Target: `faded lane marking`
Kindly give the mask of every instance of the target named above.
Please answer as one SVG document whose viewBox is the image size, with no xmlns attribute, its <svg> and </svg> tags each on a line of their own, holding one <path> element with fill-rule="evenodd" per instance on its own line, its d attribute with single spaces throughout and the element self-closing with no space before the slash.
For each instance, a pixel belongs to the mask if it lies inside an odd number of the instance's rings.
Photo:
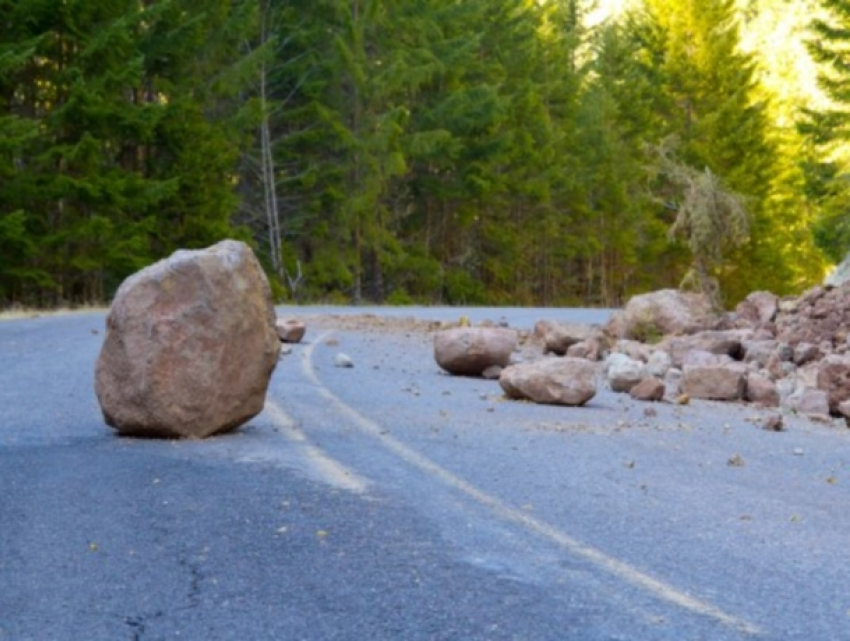
<svg viewBox="0 0 850 641">
<path fill-rule="evenodd" d="M 311 444 L 303 433 L 298 428 L 295 421 L 278 405 L 273 401 L 267 398 L 264 411 L 271 420 L 280 428 L 279 433 L 292 442 L 297 444 L 306 456 L 308 463 L 317 476 L 329 484 L 351 492 L 361 494 L 367 491 L 369 482 L 326 454 L 319 448 Z"/>
<path fill-rule="evenodd" d="M 349 418 L 360 430 L 374 438 L 410 465 L 416 467 L 468 496 L 502 519 L 512 522 L 557 544 L 569 552 L 588 561 L 623 581 L 646 591 L 665 601 L 696 614 L 711 618 L 725 625 L 749 635 L 763 635 L 763 630 L 751 622 L 727 613 L 709 602 L 696 598 L 673 586 L 655 578 L 628 564 L 574 538 L 552 526 L 504 503 L 496 497 L 486 493 L 391 436 L 376 422 L 362 415 L 339 398 L 319 381 L 312 363 L 314 345 L 323 343 L 334 332 L 326 332 L 306 347 L 302 361 L 302 368 L 305 374 L 316 386 L 319 392 L 341 413 Z"/>
</svg>

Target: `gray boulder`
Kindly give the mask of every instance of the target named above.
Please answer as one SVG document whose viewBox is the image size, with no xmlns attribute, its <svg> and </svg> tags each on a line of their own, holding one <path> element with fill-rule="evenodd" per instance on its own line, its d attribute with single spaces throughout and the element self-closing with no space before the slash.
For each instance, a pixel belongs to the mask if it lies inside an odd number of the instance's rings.
<svg viewBox="0 0 850 641">
<path fill-rule="evenodd" d="M 648 376 L 646 368 L 643 362 L 631 358 L 621 353 L 616 352 L 609 355 L 605 362 L 605 370 L 607 380 L 612 390 L 616 392 L 628 392 L 636 385 Z"/>
</svg>

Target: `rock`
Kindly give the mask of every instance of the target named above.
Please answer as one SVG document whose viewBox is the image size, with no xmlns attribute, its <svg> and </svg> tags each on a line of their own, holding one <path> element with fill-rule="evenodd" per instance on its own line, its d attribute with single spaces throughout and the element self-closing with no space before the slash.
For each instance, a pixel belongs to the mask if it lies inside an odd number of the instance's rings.
<svg viewBox="0 0 850 641">
<path fill-rule="evenodd" d="M 630 358 L 624 354 L 618 353 L 611 353 L 605 361 L 605 370 L 607 380 L 612 390 L 616 392 L 628 392 L 637 384 L 642 380 L 648 376 L 644 364 L 641 362 Z"/>
<path fill-rule="evenodd" d="M 334 358 L 334 366 L 340 368 L 354 368 L 354 363 L 350 356 L 344 353 L 337 353 Z"/>
<path fill-rule="evenodd" d="M 850 326 L 850 282 L 830 289 L 819 287 L 811 288 L 791 305 L 786 306 L 780 302 L 780 312 L 777 317 L 776 324 L 777 337 L 794 347 L 803 342 L 819 345 L 824 354 L 831 352 L 834 347 L 846 343 Z"/>
<path fill-rule="evenodd" d="M 760 368 L 765 368 L 771 356 L 777 349 L 778 341 L 772 340 L 747 340 L 742 342 L 743 358 L 744 362 L 749 363 L 755 363 Z"/>
<path fill-rule="evenodd" d="M 792 360 L 796 365 L 801 366 L 813 361 L 820 359 L 822 355 L 820 347 L 811 343 L 805 342 L 799 342 L 793 350 Z"/>
<path fill-rule="evenodd" d="M 565 357 L 558 358 L 547 358 L 527 363 L 512 365 L 504 369 L 499 380 L 501 387 L 509 398 L 530 399 L 537 403 L 576 406 L 583 405 L 596 395 L 596 365 L 588 360 Z"/>
<path fill-rule="evenodd" d="M 780 403 L 780 396 L 775 384 L 770 378 L 761 374 L 750 372 L 747 377 L 746 390 L 746 400 L 766 407 L 777 407 Z"/>
<path fill-rule="evenodd" d="M 734 361 L 726 355 L 720 356 L 704 352 L 697 351 L 689 353 L 683 366 L 683 375 L 681 383 L 681 391 L 692 398 L 718 400 L 738 400 L 743 398 L 746 391 L 747 366 L 742 363 Z"/>
<path fill-rule="evenodd" d="M 275 328 L 275 315 L 268 281 L 251 249 L 242 242 L 224 241 L 204 250 L 175 252 L 170 258 L 158 262 L 125 279 L 117 292 L 107 318 L 107 333 L 96 365 L 95 384 L 97 396 L 106 423 L 122 434 L 146 436 L 201 438 L 235 429 L 263 410 L 267 388 L 281 348 Z"/>
<path fill-rule="evenodd" d="M 623 354 L 634 360 L 643 362 L 647 362 L 653 351 L 652 347 L 643 343 L 634 340 L 626 339 L 616 341 L 612 352 Z"/>
<path fill-rule="evenodd" d="M 681 370 L 676 368 L 671 367 L 664 376 L 663 380 L 665 387 L 665 395 L 664 400 L 671 402 L 676 402 L 681 392 L 681 380 L 683 375 Z"/>
<path fill-rule="evenodd" d="M 480 376 L 487 368 L 495 365 L 503 367 L 508 366 L 512 354 L 517 345 L 518 339 L 516 331 L 504 328 L 459 327 L 436 332 L 434 340 L 434 357 L 439 366 L 453 375 Z"/>
<path fill-rule="evenodd" d="M 771 414 L 765 418 L 763 423 L 762 428 L 768 431 L 776 431 L 774 432 L 784 431 L 784 423 L 783 418 L 781 414 Z"/>
<path fill-rule="evenodd" d="M 546 353 L 553 353 L 559 355 L 565 355 L 570 346 L 584 341 L 592 337 L 594 334 L 599 332 L 598 327 L 590 325 L 574 323 L 554 322 L 548 322 L 541 328 L 543 334 L 545 349 Z"/>
<path fill-rule="evenodd" d="M 836 355 L 830 355 L 821 360 L 818 367 L 816 387 L 827 393 L 830 413 L 839 414 L 838 406 L 842 402 L 850 399 L 850 358 Z"/>
<path fill-rule="evenodd" d="M 633 399 L 643 401 L 660 401 L 664 398 L 665 392 L 665 387 L 662 381 L 654 377 L 650 377 L 644 379 L 630 389 L 630 394 Z"/>
<path fill-rule="evenodd" d="M 842 401 L 838 406 L 838 414 L 846 418 L 850 418 L 850 400 Z"/>
<path fill-rule="evenodd" d="M 649 375 L 661 379 L 663 379 L 672 365 L 672 360 L 667 352 L 659 349 L 653 352 L 648 359 L 646 366 L 646 370 Z"/>
<path fill-rule="evenodd" d="M 606 327 L 606 333 L 617 338 L 629 338 L 646 342 L 652 342 L 666 335 L 685 334 L 716 328 L 721 320 L 721 316 L 715 311 L 707 297 L 699 294 L 681 292 L 677 290 L 667 289 L 636 296 L 630 299 L 623 310 L 614 314 Z"/>
<path fill-rule="evenodd" d="M 754 326 L 760 326 L 774 321 L 779 309 L 779 298 L 770 292 L 762 291 L 757 291 L 750 294 L 742 301 L 738 304 L 735 310 L 737 316 L 746 320 Z"/>
<path fill-rule="evenodd" d="M 282 342 L 289 343 L 299 343 L 303 338 L 306 331 L 306 324 L 302 321 L 291 318 L 277 318 L 275 327 L 279 338 Z"/>
<path fill-rule="evenodd" d="M 608 348 L 607 340 L 600 330 L 588 338 L 578 343 L 571 345 L 567 350 L 566 355 L 570 357 L 579 358 L 583 358 L 593 361 L 601 361 Z"/>
<path fill-rule="evenodd" d="M 829 420 L 830 414 L 828 396 L 825 391 L 811 388 L 802 387 L 789 396 L 786 401 L 787 407 L 816 420 Z"/>
<path fill-rule="evenodd" d="M 752 334 L 746 330 L 728 330 L 718 331 L 710 330 L 683 337 L 672 337 L 661 343 L 658 347 L 665 350 L 670 354 L 672 365 L 676 367 L 681 367 L 687 354 L 694 351 L 702 351 L 720 355 L 727 355 L 737 360 L 743 357 L 742 342 L 750 338 Z"/>
<path fill-rule="evenodd" d="M 504 368 L 498 365 L 494 365 L 486 368 L 482 373 L 482 378 L 489 380 L 495 380 L 499 379 L 502 372 Z"/>
</svg>

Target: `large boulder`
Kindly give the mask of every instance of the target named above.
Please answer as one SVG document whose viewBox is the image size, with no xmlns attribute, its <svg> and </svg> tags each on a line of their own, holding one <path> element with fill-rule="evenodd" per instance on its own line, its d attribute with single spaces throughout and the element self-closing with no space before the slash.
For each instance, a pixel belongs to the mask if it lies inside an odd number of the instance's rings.
<svg viewBox="0 0 850 641">
<path fill-rule="evenodd" d="M 434 357 L 440 367 L 451 374 L 467 376 L 481 376 L 486 369 L 493 366 L 505 367 L 509 364 L 511 356 L 517 346 L 518 340 L 517 332 L 511 329 L 492 327 L 457 327 L 435 333 L 434 341 Z"/>
<path fill-rule="evenodd" d="M 566 357 L 546 358 L 531 362 L 512 365 L 502 371 L 499 381 L 502 388 L 508 397 L 518 399 L 527 399 L 537 403 L 576 406 L 583 405 L 596 395 L 596 366 L 589 360 Z"/>
<path fill-rule="evenodd" d="M 107 318 L 107 332 L 96 366 L 96 392 L 106 423 L 124 435 L 202 438 L 234 429 L 259 413 L 263 408 L 270 378 L 276 365 L 281 347 L 275 327 L 275 316 L 269 284 L 250 247 L 238 241 L 224 241 L 202 251 L 181 250 L 129 277 L 119 288 Z"/>
<path fill-rule="evenodd" d="M 667 289 L 636 296 L 630 299 L 623 310 L 613 315 L 606 327 L 608 334 L 618 338 L 628 338 L 644 341 L 652 341 L 671 334 L 689 334 L 699 331 L 717 328 L 722 319 L 706 296 L 700 294 L 681 292 L 677 290 Z"/>
<path fill-rule="evenodd" d="M 745 396 L 748 370 L 745 364 L 735 361 L 725 355 L 717 355 L 707 352 L 695 351 L 688 354 L 683 365 L 683 375 L 680 387 L 682 392 L 695 399 L 726 400 L 740 400 Z"/>
</svg>

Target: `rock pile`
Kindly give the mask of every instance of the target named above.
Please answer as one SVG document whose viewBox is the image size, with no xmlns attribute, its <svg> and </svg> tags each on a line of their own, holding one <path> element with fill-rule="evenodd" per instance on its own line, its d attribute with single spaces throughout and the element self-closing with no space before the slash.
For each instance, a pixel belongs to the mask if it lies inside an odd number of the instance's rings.
<svg viewBox="0 0 850 641">
<path fill-rule="evenodd" d="M 436 333 L 435 352 L 439 364 L 449 372 L 478 376 L 491 364 L 505 368 L 498 379 L 507 396 L 543 403 L 582 405 L 595 395 L 597 378 L 607 383 L 613 391 L 630 394 L 635 400 L 680 402 L 684 399 L 705 399 L 752 403 L 765 407 L 784 407 L 820 420 L 843 415 L 850 423 L 850 282 L 836 287 L 814 287 L 797 298 L 780 298 L 768 292 L 753 292 L 730 313 L 717 314 L 706 299 L 696 294 L 665 290 L 635 297 L 603 327 L 539 321 L 527 339 L 540 347 L 536 355 L 517 356 L 517 341 L 486 336 L 487 328 L 461 328 Z M 474 366 L 451 366 L 451 362 L 474 362 Z"/>
<path fill-rule="evenodd" d="M 814 287 L 798 298 L 780 298 L 768 292 L 753 292 L 731 314 L 713 315 L 691 294 L 679 294 L 667 290 L 633 298 L 622 311 L 614 315 L 604 330 L 612 339 L 612 349 L 605 359 L 609 383 L 614 391 L 626 391 L 643 366 L 653 377 L 665 379 L 667 399 L 682 394 L 690 398 L 750 402 L 769 407 L 783 406 L 815 418 L 834 416 L 850 417 L 850 287 L 850 283 L 837 287 Z M 638 334 L 650 342 L 642 344 L 649 352 L 643 352 L 625 337 L 635 337 L 635 327 L 639 328 Z M 670 318 L 684 319 L 672 334 Z M 623 371 L 632 372 L 631 379 L 624 379 Z M 682 311 L 695 304 L 691 313 Z"/>
</svg>

